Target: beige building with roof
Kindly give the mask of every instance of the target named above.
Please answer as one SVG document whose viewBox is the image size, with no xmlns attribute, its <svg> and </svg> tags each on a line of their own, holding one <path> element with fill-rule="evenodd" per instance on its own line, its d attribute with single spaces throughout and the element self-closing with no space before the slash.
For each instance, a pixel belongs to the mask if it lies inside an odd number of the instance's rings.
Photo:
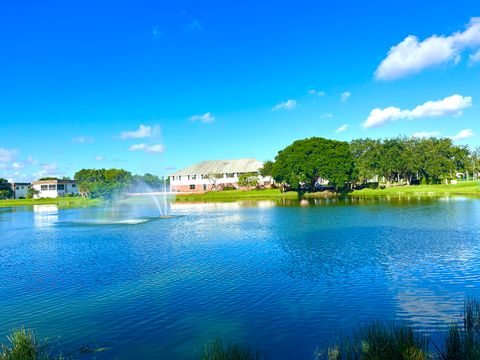
<svg viewBox="0 0 480 360">
<path fill-rule="evenodd" d="M 254 173 L 258 174 L 259 183 L 263 186 L 269 186 L 274 183 L 272 177 L 261 177 L 258 170 L 263 167 L 263 162 L 252 158 L 246 158 L 244 159 L 204 161 L 177 171 L 169 175 L 171 191 L 178 192 L 197 192 L 215 190 L 221 190 L 225 187 L 229 187 L 240 188 L 238 182 L 240 175 L 247 173 Z"/>
</svg>

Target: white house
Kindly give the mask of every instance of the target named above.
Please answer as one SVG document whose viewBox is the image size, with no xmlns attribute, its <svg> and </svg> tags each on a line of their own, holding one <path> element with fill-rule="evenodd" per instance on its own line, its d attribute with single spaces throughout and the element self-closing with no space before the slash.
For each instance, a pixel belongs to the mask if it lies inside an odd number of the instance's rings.
<svg viewBox="0 0 480 360">
<path fill-rule="evenodd" d="M 227 186 L 239 188 L 238 181 L 241 174 L 248 173 L 257 173 L 259 181 L 262 186 L 271 186 L 274 180 L 270 177 L 264 177 L 260 176 L 259 171 L 263 166 L 263 162 L 252 158 L 244 158 L 246 159 L 224 160 L 204 161 L 177 171 L 169 175 L 171 191 L 182 192 L 189 192 L 208 191 L 214 189 L 221 189 Z"/>
<path fill-rule="evenodd" d="M 34 198 L 54 198 L 72 194 L 73 195 L 79 194 L 78 189 L 74 180 L 40 180 L 32 183 L 32 187 L 39 192 Z"/>
<path fill-rule="evenodd" d="M 15 199 L 19 199 L 26 198 L 28 190 L 30 186 L 30 183 L 13 183 L 12 182 L 11 187 L 14 193 L 14 197 Z"/>
</svg>

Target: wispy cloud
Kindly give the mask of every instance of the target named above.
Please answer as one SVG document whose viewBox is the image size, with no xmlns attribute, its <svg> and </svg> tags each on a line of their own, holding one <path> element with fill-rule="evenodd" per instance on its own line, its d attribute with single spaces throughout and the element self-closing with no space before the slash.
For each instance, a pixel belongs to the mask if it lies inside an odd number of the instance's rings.
<svg viewBox="0 0 480 360">
<path fill-rule="evenodd" d="M 310 95 L 322 97 L 326 95 L 327 94 L 323 91 L 318 91 L 314 89 L 312 89 L 308 91 L 309 96 Z"/>
<path fill-rule="evenodd" d="M 345 124 L 341 126 L 335 130 L 335 133 L 340 133 L 346 131 L 349 125 L 347 124 Z"/>
<path fill-rule="evenodd" d="M 401 42 L 390 49 L 386 57 L 380 64 L 376 70 L 375 75 L 376 79 L 383 80 L 393 80 L 411 75 L 420 72 L 425 69 L 448 63 L 455 65 L 459 63 L 461 59 L 461 53 L 467 49 L 480 48 L 480 17 L 471 19 L 464 32 L 456 32 L 449 36 L 443 36 L 434 35 L 420 42 L 418 37 L 413 35 L 409 35 Z"/>
<path fill-rule="evenodd" d="M 14 161 L 17 154 L 17 150 L 13 149 L 8 149 L 1 147 L 0 148 L 0 162 L 9 162 Z"/>
<path fill-rule="evenodd" d="M 476 63 L 480 62 L 480 51 L 479 49 L 476 53 L 469 55 L 470 66 Z"/>
<path fill-rule="evenodd" d="M 193 19 L 188 25 L 186 28 L 187 33 L 188 32 L 195 31 L 199 31 L 203 30 L 203 25 L 199 20 L 195 19 Z"/>
<path fill-rule="evenodd" d="M 412 110 L 401 110 L 400 108 L 391 106 L 383 109 L 377 108 L 372 110 L 369 116 L 362 125 L 365 128 L 378 127 L 390 122 L 393 122 L 404 119 L 414 119 L 431 117 L 450 116 L 458 116 L 462 114 L 464 109 L 472 106 L 472 98 L 466 95 L 466 97 L 456 94 L 437 101 L 428 101 L 421 105 L 419 105 Z"/>
<path fill-rule="evenodd" d="M 273 111 L 282 110 L 292 110 L 296 108 L 297 104 L 296 100 L 290 99 L 286 101 L 278 104 L 273 107 L 272 109 Z"/>
<path fill-rule="evenodd" d="M 120 139 L 129 139 L 146 138 L 154 136 L 158 134 L 161 128 L 157 125 L 153 126 L 148 126 L 141 124 L 138 129 L 139 130 L 129 131 L 125 131 L 121 132 L 120 136 Z"/>
<path fill-rule="evenodd" d="M 209 112 L 206 113 L 202 115 L 195 115 L 191 117 L 190 116 L 190 121 L 194 122 L 199 121 L 197 122 L 207 123 L 211 123 L 215 121 L 215 117 Z"/>
<path fill-rule="evenodd" d="M 97 155 L 96 157 L 95 155 L 95 160 L 97 161 L 101 161 L 105 160 L 105 157 L 101 155 Z"/>
<path fill-rule="evenodd" d="M 341 102 L 344 103 L 350 98 L 351 94 L 351 92 L 349 91 L 344 91 L 341 95 Z"/>
<path fill-rule="evenodd" d="M 322 118 L 332 118 L 335 116 L 331 113 L 324 113 L 319 116 Z"/>
<path fill-rule="evenodd" d="M 147 153 L 159 153 L 164 152 L 165 148 L 166 147 L 162 144 L 148 145 L 144 143 L 140 143 L 142 144 L 137 144 L 130 146 L 128 150 L 131 151 L 143 151 Z"/>
<path fill-rule="evenodd" d="M 436 131 L 426 132 L 428 131 L 419 131 L 421 132 L 416 132 L 412 134 L 412 137 L 415 138 L 425 138 L 438 137 L 442 134 L 440 132 Z"/>
<path fill-rule="evenodd" d="M 93 137 L 89 136 L 79 136 L 73 139 L 72 138 L 72 142 L 78 144 L 93 143 L 94 139 Z"/>
<path fill-rule="evenodd" d="M 163 36 L 163 32 L 160 30 L 158 26 L 154 26 L 152 29 L 152 36 L 154 40 L 156 40 Z"/>
<path fill-rule="evenodd" d="M 455 135 L 449 137 L 454 141 L 458 141 L 466 139 L 474 136 L 474 132 L 470 129 L 464 129 L 460 131 Z"/>
</svg>

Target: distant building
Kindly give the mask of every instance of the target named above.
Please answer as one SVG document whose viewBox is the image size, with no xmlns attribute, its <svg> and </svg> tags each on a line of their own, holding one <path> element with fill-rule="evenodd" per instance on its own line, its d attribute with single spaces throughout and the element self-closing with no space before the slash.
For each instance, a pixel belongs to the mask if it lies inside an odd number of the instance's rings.
<svg viewBox="0 0 480 360">
<path fill-rule="evenodd" d="M 78 189 L 74 180 L 40 180 L 32 183 L 33 189 L 39 192 L 34 198 L 53 198 L 60 197 L 72 194 L 75 195 L 79 194 Z"/>
<path fill-rule="evenodd" d="M 217 189 L 220 190 L 227 186 L 230 187 L 239 188 L 238 181 L 241 174 L 248 173 L 254 173 L 258 174 L 260 185 L 268 187 L 274 183 L 272 177 L 261 177 L 258 170 L 264 166 L 262 162 L 252 158 L 244 159 L 204 161 L 177 171 L 169 175 L 171 191 L 178 192 L 197 192 L 213 190 Z"/>
<path fill-rule="evenodd" d="M 26 198 L 28 190 L 31 184 L 29 183 L 11 183 L 11 187 L 14 194 L 14 198 L 17 199 L 19 199 Z"/>
</svg>

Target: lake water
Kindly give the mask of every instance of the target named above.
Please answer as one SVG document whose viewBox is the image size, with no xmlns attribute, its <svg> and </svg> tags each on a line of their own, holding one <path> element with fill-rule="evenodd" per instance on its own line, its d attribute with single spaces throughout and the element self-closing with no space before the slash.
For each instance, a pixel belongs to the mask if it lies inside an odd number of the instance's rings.
<svg viewBox="0 0 480 360">
<path fill-rule="evenodd" d="M 173 204 L 170 211 L 179 217 L 156 220 L 157 211 L 147 206 L 125 207 L 115 211 L 97 208 L 60 210 L 51 205 L 0 209 L 0 335 L 3 341 L 10 328 L 23 326 L 35 329 L 39 336 L 57 340 L 67 352 L 85 345 L 111 348 L 97 356 L 101 359 L 194 359 L 201 353 L 204 343 L 216 337 L 235 342 L 248 343 L 273 359 L 312 359 L 315 348 L 330 344 L 339 334 L 346 334 L 357 325 L 375 319 L 410 320 L 420 329 L 435 330 L 459 318 L 465 296 L 480 296 L 480 200 L 460 198 L 437 199 L 379 199 L 319 200 L 308 203 L 263 201 L 243 203 Z"/>
</svg>

